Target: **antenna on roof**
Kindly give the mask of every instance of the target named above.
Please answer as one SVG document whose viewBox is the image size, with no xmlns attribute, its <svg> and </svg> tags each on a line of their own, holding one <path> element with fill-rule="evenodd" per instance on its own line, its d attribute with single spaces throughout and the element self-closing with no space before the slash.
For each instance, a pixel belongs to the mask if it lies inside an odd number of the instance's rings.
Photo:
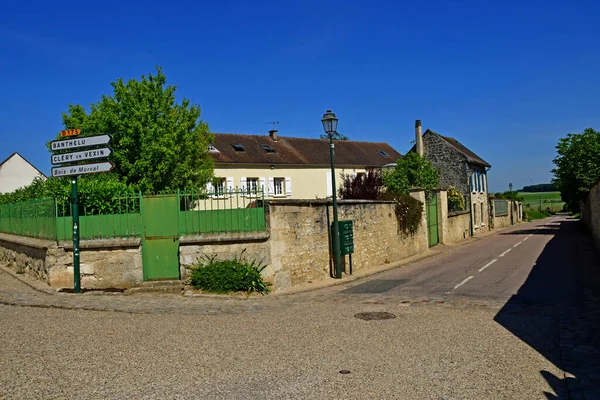
<svg viewBox="0 0 600 400">
<path fill-rule="evenodd" d="M 275 121 L 271 122 L 264 123 L 266 124 L 272 124 L 273 126 L 274 127 L 279 124 L 279 121 Z"/>
</svg>

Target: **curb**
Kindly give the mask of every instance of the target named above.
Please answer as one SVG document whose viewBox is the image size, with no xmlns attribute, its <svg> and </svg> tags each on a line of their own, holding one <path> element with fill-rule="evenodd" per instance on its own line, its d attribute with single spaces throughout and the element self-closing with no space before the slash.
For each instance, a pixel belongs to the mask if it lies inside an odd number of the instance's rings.
<svg viewBox="0 0 600 400">
<path fill-rule="evenodd" d="M 18 274 L 14 271 L 5 265 L 0 263 L 0 269 L 10 275 L 17 280 L 21 282 L 35 290 L 47 294 L 57 294 L 58 292 L 57 290 L 40 281 L 25 275 L 26 274 Z"/>
</svg>

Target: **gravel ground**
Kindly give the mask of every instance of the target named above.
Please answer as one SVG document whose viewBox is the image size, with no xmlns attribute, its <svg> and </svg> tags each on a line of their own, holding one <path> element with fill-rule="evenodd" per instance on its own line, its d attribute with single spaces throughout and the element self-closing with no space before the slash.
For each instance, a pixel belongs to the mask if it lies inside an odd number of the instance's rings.
<svg viewBox="0 0 600 400">
<path fill-rule="evenodd" d="M 482 307 L 416 306 L 392 302 L 337 302 L 325 300 L 311 301 L 260 312 L 215 315 L 135 314 L 0 305 L 0 397 L 11 399 L 85 398 L 90 399 L 213 399 L 265 398 L 350 399 L 531 399 L 566 398 L 561 385 L 553 385 L 564 376 L 559 369 L 536 351 L 493 320 L 498 310 Z M 556 331 L 551 314 L 543 311 L 517 317 L 548 349 L 547 355 L 557 345 L 550 333 Z M 354 314 L 366 311 L 385 311 L 395 313 L 398 318 L 382 321 L 365 321 L 354 318 Z"/>
</svg>

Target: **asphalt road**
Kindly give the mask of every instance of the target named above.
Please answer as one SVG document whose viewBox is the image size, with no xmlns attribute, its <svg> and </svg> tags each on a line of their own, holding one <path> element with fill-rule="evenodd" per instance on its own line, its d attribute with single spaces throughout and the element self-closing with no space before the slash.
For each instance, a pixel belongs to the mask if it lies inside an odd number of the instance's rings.
<svg viewBox="0 0 600 400">
<path fill-rule="evenodd" d="M 344 285 L 301 294 L 261 300 L 256 307 L 233 306 L 237 312 L 227 313 L 227 303 L 213 315 L 202 312 L 186 314 L 171 312 L 174 299 L 164 297 L 143 301 L 146 306 L 156 305 L 157 313 L 143 314 L 12 306 L 0 305 L 0 397 L 10 399 L 88 398 L 93 399 L 196 399 L 286 398 L 324 399 L 532 399 L 567 398 L 558 345 L 556 306 L 578 302 L 577 285 L 562 262 L 575 259 L 569 246 L 573 237 L 558 224 L 569 224 L 563 216 L 534 224 L 524 224 L 456 249 L 446 254 Z M 30 289 L 0 273 L 0 293 L 18 293 L 20 301 L 27 298 Z M 357 313 L 386 312 L 396 315 L 394 319 L 365 321 L 354 317 Z M 94 303 L 111 302 L 111 309 L 134 300 L 127 298 L 93 296 Z M 51 305 L 53 300 L 31 293 L 32 300 Z M 65 301 L 82 297 L 61 297 Z M 189 306 L 187 298 L 180 307 Z"/>
</svg>

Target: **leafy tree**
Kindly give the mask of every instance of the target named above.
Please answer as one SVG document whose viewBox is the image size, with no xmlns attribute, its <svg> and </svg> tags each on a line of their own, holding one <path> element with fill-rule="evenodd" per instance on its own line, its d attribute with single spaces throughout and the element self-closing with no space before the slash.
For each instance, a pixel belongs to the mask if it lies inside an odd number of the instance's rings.
<svg viewBox="0 0 600 400">
<path fill-rule="evenodd" d="M 377 170 L 370 170 L 365 174 L 358 174 L 354 176 L 345 174 L 341 177 L 342 179 L 341 186 L 339 190 L 339 197 L 342 199 L 380 200 L 382 195 L 385 190 L 382 179 L 381 172 Z"/>
<path fill-rule="evenodd" d="M 557 190 L 554 184 L 537 184 L 535 185 L 525 186 L 518 192 L 552 192 Z"/>
<path fill-rule="evenodd" d="M 552 171 L 554 175 L 553 183 L 561 193 L 562 200 L 566 202 L 572 210 L 578 210 L 578 202 L 584 199 L 589 191 L 600 179 L 600 132 L 588 127 L 582 133 L 578 134 L 569 133 L 566 137 L 560 139 L 556 147 L 557 151 L 557 155 L 553 161 L 556 166 Z"/>
<path fill-rule="evenodd" d="M 449 211 L 461 211 L 466 209 L 465 200 L 463 195 L 461 191 L 453 186 L 449 186 L 447 191 L 447 195 L 448 207 Z"/>
<path fill-rule="evenodd" d="M 418 187 L 426 190 L 430 190 L 439 187 L 440 181 L 438 171 L 434 169 L 431 163 L 424 157 L 415 152 L 409 152 L 406 156 L 398 160 L 394 169 L 390 171 L 386 171 L 383 175 L 383 183 L 389 190 L 395 193 L 409 193 L 410 188 Z"/>
<path fill-rule="evenodd" d="M 69 105 L 68 112 L 63 114 L 63 123 L 66 129 L 82 128 L 84 132 L 81 136 L 86 136 L 107 133 L 112 135 L 111 147 L 115 150 L 112 156 L 115 166 L 114 172 L 126 185 L 134 185 L 145 191 L 155 191 L 185 187 L 204 187 L 213 175 L 213 163 L 207 149 L 213 138 L 206 123 L 200 120 L 200 107 L 185 99 L 177 104 L 175 97 L 176 86 L 166 85 L 166 78 L 160 67 L 155 75 L 142 76 L 140 80 L 132 79 L 125 83 L 122 78 L 111 84 L 113 91 L 113 95 L 104 95 L 99 102 L 91 105 L 89 114 L 81 105 Z"/>
<path fill-rule="evenodd" d="M 337 132 L 334 132 L 332 135 L 333 140 L 348 140 L 350 139 L 346 136 Z M 324 139 L 328 140 L 329 138 L 328 134 L 321 134 L 320 137 L 320 139 Z"/>
</svg>

